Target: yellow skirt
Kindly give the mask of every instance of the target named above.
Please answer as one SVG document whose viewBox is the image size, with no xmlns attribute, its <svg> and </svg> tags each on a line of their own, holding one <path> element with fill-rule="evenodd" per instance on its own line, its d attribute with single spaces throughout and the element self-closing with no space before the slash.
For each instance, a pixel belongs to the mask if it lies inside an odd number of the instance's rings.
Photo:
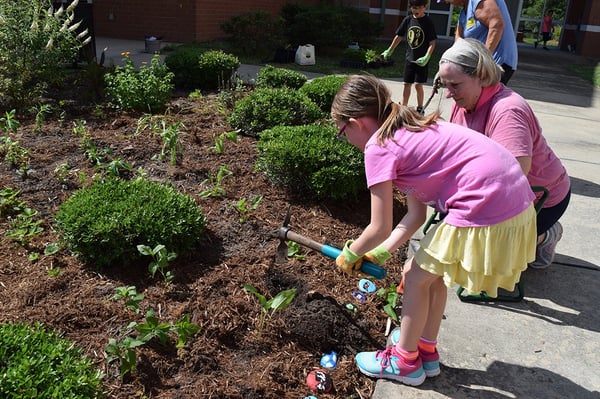
<svg viewBox="0 0 600 399">
<path fill-rule="evenodd" d="M 476 227 L 455 227 L 442 221 L 429 230 L 420 242 L 420 248 L 415 255 L 415 261 L 424 270 L 443 277 L 446 286 L 451 287 L 455 284 L 462 286 L 469 294 L 477 294 L 484 290 L 490 297 L 497 297 L 498 288 L 513 291 L 528 263 L 534 261 L 537 237 L 536 224 L 536 214 L 532 203 L 529 208 L 513 218 L 492 226 Z"/>
</svg>

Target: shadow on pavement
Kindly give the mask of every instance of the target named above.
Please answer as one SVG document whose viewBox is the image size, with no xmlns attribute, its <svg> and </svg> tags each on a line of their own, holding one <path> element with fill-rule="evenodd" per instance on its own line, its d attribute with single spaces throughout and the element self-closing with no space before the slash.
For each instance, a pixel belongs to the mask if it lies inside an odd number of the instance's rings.
<svg viewBox="0 0 600 399">
<path fill-rule="evenodd" d="M 522 275 L 525 297 L 523 301 L 515 303 L 485 303 L 481 305 L 499 308 L 524 316 L 532 317 L 557 326 L 571 326 L 590 331 L 600 332 L 600 313 L 597 308 L 600 303 L 600 267 L 585 261 L 567 256 L 557 254 L 553 266 L 543 270 L 529 269 Z"/>
<path fill-rule="evenodd" d="M 600 185 L 590 181 L 570 176 L 571 184 L 571 188 L 572 194 L 576 194 L 584 196 L 596 198 L 600 198 Z"/>
<path fill-rule="evenodd" d="M 555 399 L 573 398 L 584 399 L 600 399 L 600 393 L 590 391 L 576 384 L 567 378 L 541 367 L 528 367 L 497 361 L 493 361 L 486 370 L 477 370 L 461 368 L 454 368 L 441 365 L 442 374 L 434 379 L 426 381 L 421 387 L 423 391 L 434 391 L 444 395 L 449 398 L 460 399 L 505 399 L 509 398 L 526 399 L 534 398 Z M 550 384 L 552 389 L 547 388 Z"/>
</svg>

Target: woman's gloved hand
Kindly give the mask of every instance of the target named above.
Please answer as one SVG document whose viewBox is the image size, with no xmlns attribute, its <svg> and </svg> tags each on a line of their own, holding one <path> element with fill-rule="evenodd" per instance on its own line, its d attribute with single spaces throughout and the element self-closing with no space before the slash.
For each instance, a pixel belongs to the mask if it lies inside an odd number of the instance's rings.
<svg viewBox="0 0 600 399">
<path fill-rule="evenodd" d="M 358 255 L 349 249 L 349 247 L 353 242 L 353 240 L 348 240 L 344 246 L 341 253 L 335 260 L 336 264 L 343 272 L 352 276 L 363 275 L 360 271 L 361 266 L 363 261 L 363 257 Z"/>
</svg>

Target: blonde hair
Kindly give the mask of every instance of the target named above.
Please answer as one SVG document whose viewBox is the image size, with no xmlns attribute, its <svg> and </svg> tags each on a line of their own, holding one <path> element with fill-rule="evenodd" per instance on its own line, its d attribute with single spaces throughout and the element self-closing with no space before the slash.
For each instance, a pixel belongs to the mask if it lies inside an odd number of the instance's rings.
<svg viewBox="0 0 600 399">
<path fill-rule="evenodd" d="M 386 139 L 393 139 L 395 133 L 400 127 L 412 131 L 420 131 L 431 125 L 435 124 L 440 112 L 435 112 L 426 116 L 422 115 L 415 110 L 392 101 L 390 92 L 386 85 L 379 79 L 370 75 L 350 75 L 346 82 L 341 86 L 333 100 L 331 111 L 331 117 L 338 122 L 347 122 L 350 118 L 371 117 L 382 123 L 377 138 L 378 144 L 383 144 Z"/>
<path fill-rule="evenodd" d="M 449 62 L 460 66 L 463 73 L 467 75 L 475 76 L 480 80 L 483 87 L 492 86 L 498 83 L 501 79 L 503 72 L 502 68 L 495 61 L 492 54 L 483 43 L 475 39 L 469 38 L 464 39 L 457 39 L 453 46 L 451 47 L 442 54 L 439 65 Z"/>
</svg>

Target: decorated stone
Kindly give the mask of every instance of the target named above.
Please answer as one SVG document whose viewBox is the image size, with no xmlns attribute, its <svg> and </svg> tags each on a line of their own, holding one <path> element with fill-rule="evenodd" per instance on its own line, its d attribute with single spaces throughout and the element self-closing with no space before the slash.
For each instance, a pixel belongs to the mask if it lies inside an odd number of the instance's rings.
<svg viewBox="0 0 600 399">
<path fill-rule="evenodd" d="M 360 291 L 367 293 L 372 293 L 376 291 L 376 287 L 374 283 L 371 281 L 367 279 L 361 279 L 358 284 L 358 287 Z"/>
<path fill-rule="evenodd" d="M 330 353 L 323 355 L 320 361 L 321 366 L 329 370 L 334 370 L 337 365 L 337 353 L 334 351 L 330 352 Z"/>
<path fill-rule="evenodd" d="M 327 393 L 331 391 L 333 387 L 333 381 L 327 371 L 322 369 L 313 370 L 307 375 L 306 382 L 310 389 L 316 392 L 323 393 Z"/>
<path fill-rule="evenodd" d="M 364 293 L 360 291 L 354 291 L 353 293 L 352 291 L 352 296 L 357 300 L 360 302 L 364 302 L 366 301 L 366 297 L 365 293 Z"/>
</svg>

